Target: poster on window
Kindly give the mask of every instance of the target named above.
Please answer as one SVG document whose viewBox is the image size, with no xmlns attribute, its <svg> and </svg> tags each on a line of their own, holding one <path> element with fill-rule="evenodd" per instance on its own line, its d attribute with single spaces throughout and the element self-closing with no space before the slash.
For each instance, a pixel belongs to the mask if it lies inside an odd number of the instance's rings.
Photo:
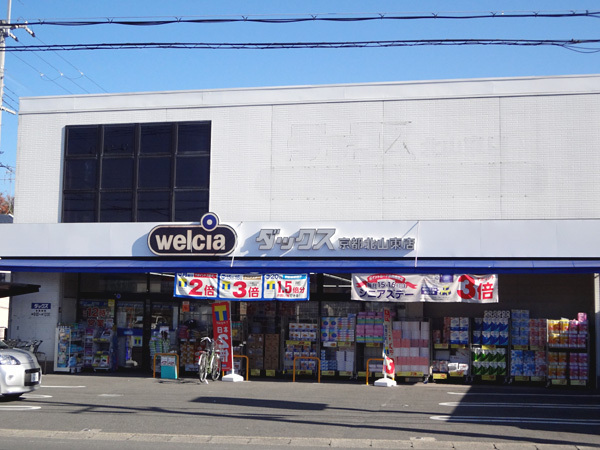
<svg viewBox="0 0 600 450">
<path fill-rule="evenodd" d="M 393 302 L 441 302 L 486 303 L 498 303 L 498 280 L 497 275 L 473 275 L 461 274 L 439 275 L 407 275 L 383 273 L 375 274 L 352 274 L 351 300 L 364 301 Z"/>
<path fill-rule="evenodd" d="M 216 299 L 218 290 L 218 274 L 214 273 L 178 273 L 175 278 L 174 295 L 176 297 L 188 297 L 206 299 Z"/>
</svg>

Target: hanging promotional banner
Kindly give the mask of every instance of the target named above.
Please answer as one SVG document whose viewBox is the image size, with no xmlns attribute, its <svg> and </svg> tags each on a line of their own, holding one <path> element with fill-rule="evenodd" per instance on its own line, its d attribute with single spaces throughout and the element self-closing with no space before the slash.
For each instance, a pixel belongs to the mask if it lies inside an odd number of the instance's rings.
<svg viewBox="0 0 600 450">
<path fill-rule="evenodd" d="M 309 297 L 309 279 L 308 274 L 266 274 L 262 275 L 254 274 L 181 273 L 177 273 L 175 278 L 174 297 L 236 301 L 259 301 L 270 300 L 293 301 L 307 301 Z"/>
<path fill-rule="evenodd" d="M 218 274 L 214 273 L 178 273 L 175 278 L 174 295 L 176 297 L 187 297 L 209 299 L 216 299 L 218 290 Z"/>
<path fill-rule="evenodd" d="M 308 275 L 306 274 L 295 275 L 279 274 L 264 274 L 264 299 L 288 300 L 292 301 L 303 300 L 308 300 L 309 295 L 308 284 Z"/>
<path fill-rule="evenodd" d="M 361 301 L 396 302 L 452 302 L 475 303 L 498 303 L 498 280 L 497 275 L 405 275 L 381 273 L 377 274 L 352 274 L 352 286 L 351 299 Z"/>
<path fill-rule="evenodd" d="M 219 349 L 219 353 L 222 365 L 221 369 L 225 371 L 231 371 L 233 367 L 231 321 L 229 302 L 212 303 L 213 327 L 213 338 L 217 349 Z"/>
<path fill-rule="evenodd" d="M 263 279 L 262 275 L 228 274 L 219 274 L 219 298 L 223 299 L 243 301 L 256 300 L 263 300 Z"/>
</svg>

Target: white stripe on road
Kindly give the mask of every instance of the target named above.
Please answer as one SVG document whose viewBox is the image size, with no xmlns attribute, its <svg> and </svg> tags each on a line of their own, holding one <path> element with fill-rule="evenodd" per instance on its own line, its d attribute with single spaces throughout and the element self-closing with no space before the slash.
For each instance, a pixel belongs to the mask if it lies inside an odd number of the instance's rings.
<svg viewBox="0 0 600 450">
<path fill-rule="evenodd" d="M 560 394 L 538 393 L 503 393 L 473 392 L 446 392 L 450 395 L 473 396 L 483 396 L 481 395 L 490 396 L 520 396 L 518 397 L 527 396 L 552 397 L 589 398 L 600 397 L 600 395 L 589 395 L 567 394 Z"/>
<path fill-rule="evenodd" d="M 39 406 L 14 405 L 0 405 L 0 411 L 19 411 L 34 410 L 41 409 L 41 407 Z"/>
<path fill-rule="evenodd" d="M 69 389 L 82 388 L 86 388 L 86 386 L 65 386 L 47 385 L 42 385 L 41 388 L 60 388 Z"/>
<path fill-rule="evenodd" d="M 438 404 L 442 406 L 459 407 L 509 407 L 532 408 L 546 408 L 555 407 L 559 409 L 600 409 L 600 405 L 563 404 L 555 404 L 533 403 L 481 403 L 459 402 L 444 402 Z"/>
<path fill-rule="evenodd" d="M 570 419 L 535 418 L 523 417 L 501 417 L 453 416 L 444 415 L 446 416 L 431 416 L 430 419 L 440 421 L 458 423 L 519 423 L 542 424 L 575 425 L 600 426 L 600 420 Z"/>
<path fill-rule="evenodd" d="M 52 398 L 52 396 L 51 395 L 35 394 L 23 394 L 22 398 L 27 399 L 31 399 L 48 398 Z"/>
</svg>

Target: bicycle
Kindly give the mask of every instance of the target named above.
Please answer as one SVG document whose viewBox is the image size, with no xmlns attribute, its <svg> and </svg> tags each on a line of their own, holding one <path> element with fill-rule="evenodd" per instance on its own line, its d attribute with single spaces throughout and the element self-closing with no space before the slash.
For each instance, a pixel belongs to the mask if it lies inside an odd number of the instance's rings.
<svg viewBox="0 0 600 450">
<path fill-rule="evenodd" d="M 215 341 L 209 337 L 205 337 L 201 339 L 201 343 L 206 342 L 206 350 L 201 352 L 198 362 L 199 381 L 205 383 L 209 373 L 213 381 L 218 380 L 221 372 L 221 359 L 215 347 Z"/>
</svg>

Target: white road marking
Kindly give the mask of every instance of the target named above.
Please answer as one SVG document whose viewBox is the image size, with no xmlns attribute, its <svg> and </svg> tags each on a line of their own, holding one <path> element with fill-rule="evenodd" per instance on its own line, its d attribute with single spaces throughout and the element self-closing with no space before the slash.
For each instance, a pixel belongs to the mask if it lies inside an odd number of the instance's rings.
<svg viewBox="0 0 600 450">
<path fill-rule="evenodd" d="M 431 416 L 430 419 L 440 421 L 449 422 L 484 423 L 519 423 L 542 424 L 574 425 L 599 426 L 600 424 L 600 420 L 571 419 L 547 418 L 512 417 L 493 417 L 461 416 Z"/>
<path fill-rule="evenodd" d="M 600 395 L 589 395 L 567 394 L 552 394 L 543 392 L 543 393 L 503 393 L 473 392 L 446 392 L 450 395 L 473 396 L 512 396 L 520 396 L 518 397 L 526 396 L 553 397 L 588 398 L 600 397 Z"/>
<path fill-rule="evenodd" d="M 124 395 L 122 394 L 100 394 L 97 396 L 104 397 L 121 397 Z"/>
<path fill-rule="evenodd" d="M 554 407 L 560 409 L 600 409 L 600 405 L 563 404 L 555 404 L 533 403 L 493 403 L 489 402 L 481 403 L 459 402 L 444 402 L 438 404 L 442 406 L 459 407 L 508 407 L 531 408 L 541 408 L 545 409 Z"/>
<path fill-rule="evenodd" d="M 16 405 L 0 405 L 0 411 L 19 411 L 34 410 L 41 409 L 41 407 L 39 406 Z"/>
<path fill-rule="evenodd" d="M 71 389 L 82 388 L 86 388 L 86 386 L 65 386 L 47 385 L 42 385 L 41 388 L 56 388 Z"/>
<path fill-rule="evenodd" d="M 24 394 L 23 393 L 22 398 L 27 399 L 50 398 L 52 398 L 52 396 L 51 395 L 35 394 Z"/>
</svg>

